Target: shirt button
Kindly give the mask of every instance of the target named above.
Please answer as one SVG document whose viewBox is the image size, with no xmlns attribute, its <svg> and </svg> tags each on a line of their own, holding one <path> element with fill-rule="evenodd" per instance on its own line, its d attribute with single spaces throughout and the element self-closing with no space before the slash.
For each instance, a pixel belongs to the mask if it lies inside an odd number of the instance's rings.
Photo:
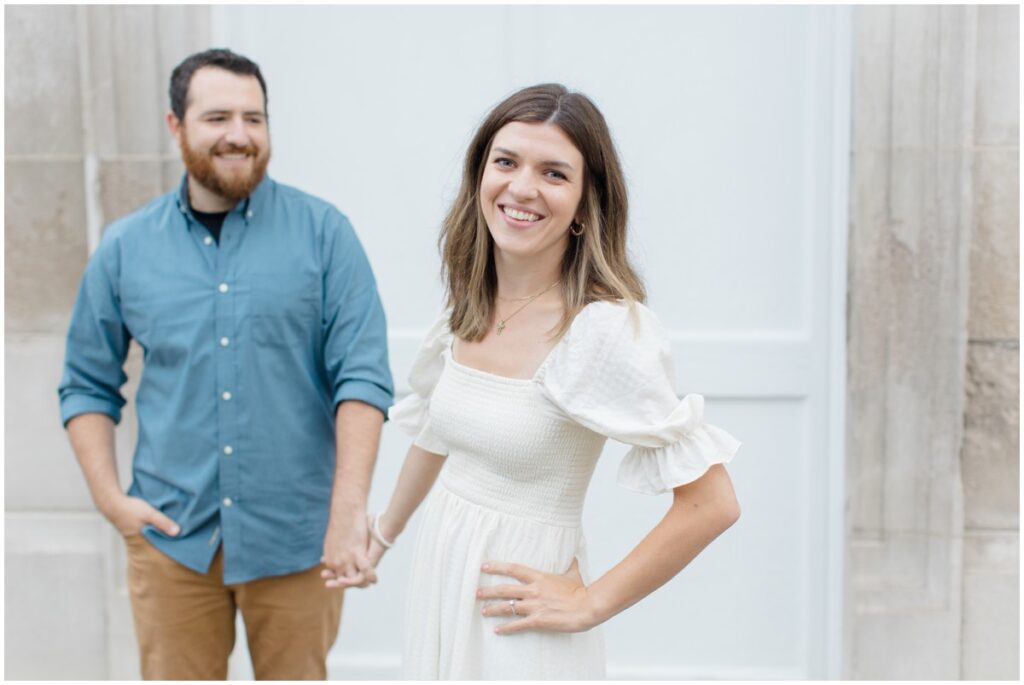
<svg viewBox="0 0 1024 685">
<path fill-rule="evenodd" d="M 253 212 L 252 210 L 248 210 L 246 213 L 246 217 L 247 219 L 251 219 L 253 216 Z"/>
<path fill-rule="evenodd" d="M 225 347 L 229 346 L 230 342 L 230 341 L 228 337 L 222 337 L 220 340 L 220 346 Z"/>
<path fill-rule="evenodd" d="M 211 245 L 213 242 L 213 238 L 210 236 L 206 236 L 203 240 L 204 245 Z"/>
<path fill-rule="evenodd" d="M 222 399 L 226 401 L 228 401 L 231 399 L 232 395 L 229 391 L 224 391 L 222 394 Z"/>
<path fill-rule="evenodd" d="M 227 293 L 229 289 L 229 285 L 225 283 L 221 283 L 218 287 L 219 292 L 223 293 Z"/>
<path fill-rule="evenodd" d="M 223 450 L 224 454 L 229 455 L 233 454 L 233 450 L 232 446 L 228 445 L 223 448 Z"/>
<path fill-rule="evenodd" d="M 225 507 L 229 507 L 232 505 L 232 501 L 230 497 L 226 497 L 223 499 L 223 503 Z"/>
</svg>

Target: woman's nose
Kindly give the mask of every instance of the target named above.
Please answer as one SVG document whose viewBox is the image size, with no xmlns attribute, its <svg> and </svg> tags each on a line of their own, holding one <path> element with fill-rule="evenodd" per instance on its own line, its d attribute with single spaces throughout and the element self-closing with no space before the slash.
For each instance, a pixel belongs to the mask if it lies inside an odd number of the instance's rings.
<svg viewBox="0 0 1024 685">
<path fill-rule="evenodd" d="M 525 174 L 521 174 L 509 182 L 509 190 L 510 194 L 517 199 L 522 200 L 529 200 L 534 199 L 537 195 L 538 191 L 535 183 L 533 183 L 529 176 Z"/>
</svg>

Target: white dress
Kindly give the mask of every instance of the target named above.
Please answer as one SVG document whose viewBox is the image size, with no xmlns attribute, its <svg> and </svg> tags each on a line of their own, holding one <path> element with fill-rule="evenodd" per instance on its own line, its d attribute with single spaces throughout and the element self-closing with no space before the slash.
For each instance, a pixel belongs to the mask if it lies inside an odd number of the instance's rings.
<svg viewBox="0 0 1024 685">
<path fill-rule="evenodd" d="M 580 633 L 529 632 L 500 636 L 492 630 L 510 617 L 482 617 L 477 586 L 519 582 L 513 579 L 481 573 L 484 561 L 516 562 L 550 573 L 565 573 L 577 557 L 585 582 L 589 582 L 581 520 L 582 506 L 595 464 L 608 437 L 634 446 L 619 467 L 618 481 L 631 490 L 658 494 L 699 478 L 712 464 L 729 462 L 740 444 L 725 431 L 702 422 L 703 397 L 689 394 L 681 402 L 675 392 L 669 344 L 658 322 L 648 308 L 637 304 L 633 316 L 625 304 L 594 302 L 583 309 L 531 379 L 511 379 L 464 366 L 454 361 L 447 313 L 435 323 L 418 354 L 409 377 L 413 393 L 392 408 L 388 417 L 414 437 L 416 446 L 448 457 L 426 504 L 415 545 L 407 605 L 403 676 L 415 679 L 603 679 L 606 661 L 600 628 Z"/>
</svg>

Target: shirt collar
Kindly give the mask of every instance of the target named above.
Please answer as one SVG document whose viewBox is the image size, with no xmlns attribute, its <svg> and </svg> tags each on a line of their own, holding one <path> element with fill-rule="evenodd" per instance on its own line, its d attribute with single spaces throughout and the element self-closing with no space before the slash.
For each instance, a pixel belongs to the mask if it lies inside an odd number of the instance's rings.
<svg viewBox="0 0 1024 685">
<path fill-rule="evenodd" d="M 247 224 L 265 209 L 268 196 L 272 193 L 273 180 L 266 174 L 254 191 L 247 197 L 237 203 L 228 213 L 236 213 L 241 214 L 243 219 Z M 194 220 L 188 194 L 188 174 L 185 173 L 179 186 L 176 202 L 180 211 Z"/>
</svg>

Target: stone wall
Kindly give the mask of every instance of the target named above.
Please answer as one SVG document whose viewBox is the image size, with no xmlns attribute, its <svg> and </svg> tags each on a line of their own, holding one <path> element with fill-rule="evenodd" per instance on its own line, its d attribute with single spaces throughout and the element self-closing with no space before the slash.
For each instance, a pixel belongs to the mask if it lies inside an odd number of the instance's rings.
<svg viewBox="0 0 1024 685">
<path fill-rule="evenodd" d="M 973 172 L 974 182 L 969 295 L 965 427 L 962 461 L 964 493 L 964 557 L 963 568 L 961 676 L 972 679 L 1017 679 L 1019 672 L 1019 281 L 1019 92 L 1019 6 L 989 6 L 978 8 Z"/>
<path fill-rule="evenodd" d="M 874 7 L 855 9 L 848 369 L 849 600 L 846 609 L 846 674 L 852 678 L 1017 678 L 1019 638 L 1018 417 L 1018 182 L 1018 7 Z"/>
<path fill-rule="evenodd" d="M 170 70 L 186 55 L 209 46 L 209 8 L 153 6 L 5 6 L 5 249 L 6 253 L 5 452 L 5 645 L 7 678 L 138 678 L 137 658 L 123 575 L 123 544 L 111 527 L 97 515 L 60 423 L 57 396 L 66 330 L 81 274 L 105 223 L 138 207 L 180 181 L 181 163 L 163 124 Z M 117 438 L 123 484 L 127 485 L 127 469 L 134 438 L 134 414 L 130 403 Z M 138 378 L 139 354 L 131 351 L 129 376 Z"/>
</svg>

